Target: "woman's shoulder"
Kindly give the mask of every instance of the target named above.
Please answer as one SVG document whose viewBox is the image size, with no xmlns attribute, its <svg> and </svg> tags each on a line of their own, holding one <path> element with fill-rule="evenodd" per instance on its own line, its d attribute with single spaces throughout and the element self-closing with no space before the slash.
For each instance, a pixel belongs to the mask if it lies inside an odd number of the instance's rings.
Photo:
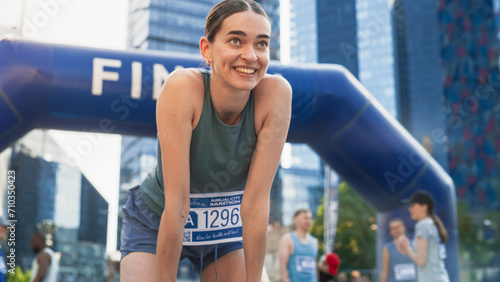
<svg viewBox="0 0 500 282">
<path fill-rule="evenodd" d="M 259 83 L 254 89 L 255 97 L 258 104 L 264 105 L 270 109 L 274 108 L 277 105 L 286 105 L 291 104 L 292 96 L 292 90 L 290 85 L 286 79 L 281 76 L 277 75 L 272 75 L 266 74 Z"/>
<path fill-rule="evenodd" d="M 191 83 L 202 82 L 202 78 L 200 69 L 194 68 L 180 68 L 175 70 L 169 74 L 165 83 L 174 84 L 178 84 L 189 83 L 185 85 L 183 86 L 189 87 Z"/>
<path fill-rule="evenodd" d="M 415 228 L 417 230 L 432 230 L 435 226 L 433 220 L 429 217 L 426 218 L 421 220 L 416 223 Z"/>
<path fill-rule="evenodd" d="M 266 74 L 255 88 L 257 92 L 258 91 L 260 90 L 267 91 L 271 90 L 276 91 L 277 90 L 284 95 L 291 95 L 291 87 L 288 81 L 283 77 L 279 75 Z"/>
<path fill-rule="evenodd" d="M 428 225 L 432 225 L 433 223 L 433 222 L 432 218 L 428 217 L 425 218 L 417 222 L 417 225 L 421 225 L 423 226 Z"/>
<path fill-rule="evenodd" d="M 160 94 L 159 101 L 165 100 L 166 97 L 179 98 L 184 96 L 186 97 L 190 97 L 190 95 L 185 95 L 185 93 L 194 92 L 199 92 L 203 93 L 203 81 L 201 73 L 199 69 L 193 68 L 179 68 L 170 73 L 165 81 Z"/>
</svg>

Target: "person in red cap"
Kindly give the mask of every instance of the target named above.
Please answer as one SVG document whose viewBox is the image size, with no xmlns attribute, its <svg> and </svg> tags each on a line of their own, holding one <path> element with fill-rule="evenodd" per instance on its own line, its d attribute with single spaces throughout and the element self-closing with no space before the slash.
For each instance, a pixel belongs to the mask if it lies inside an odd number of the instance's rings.
<svg viewBox="0 0 500 282">
<path fill-rule="evenodd" d="M 330 252 L 321 257 L 317 267 L 319 271 L 318 278 L 319 276 L 319 282 L 323 282 L 332 281 L 333 278 L 338 272 L 340 264 L 340 260 L 339 256 L 335 253 L 334 252 Z"/>
</svg>

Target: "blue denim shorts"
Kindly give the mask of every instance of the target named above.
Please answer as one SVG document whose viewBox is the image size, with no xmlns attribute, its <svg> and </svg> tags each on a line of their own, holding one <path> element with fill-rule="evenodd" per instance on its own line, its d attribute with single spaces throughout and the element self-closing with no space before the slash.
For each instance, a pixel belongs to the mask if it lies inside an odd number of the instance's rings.
<svg viewBox="0 0 500 282">
<path fill-rule="evenodd" d="M 129 197 L 126 204 L 122 209 L 124 215 L 121 234 L 121 258 L 132 252 L 146 252 L 156 254 L 157 238 L 161 217 L 154 213 L 145 202 L 141 196 L 140 185 L 129 190 Z M 241 241 L 238 242 L 224 243 L 212 245 L 194 246 L 183 246 L 180 260 L 188 258 L 192 264 L 195 270 L 199 273 L 218 258 L 234 250 L 243 249 L 243 245 Z"/>
</svg>

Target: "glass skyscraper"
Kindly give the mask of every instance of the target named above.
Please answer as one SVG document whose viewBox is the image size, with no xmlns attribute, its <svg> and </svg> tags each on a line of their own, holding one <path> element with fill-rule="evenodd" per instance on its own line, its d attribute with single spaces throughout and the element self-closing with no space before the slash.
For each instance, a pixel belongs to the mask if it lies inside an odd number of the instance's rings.
<svg viewBox="0 0 500 282">
<path fill-rule="evenodd" d="M 316 216 L 318 207 L 321 203 L 321 199 L 324 193 L 324 165 L 319 156 L 305 144 L 293 144 L 287 143 L 284 149 L 280 168 L 277 175 L 281 182 L 281 197 L 273 199 L 277 201 L 281 202 L 281 206 L 282 217 L 281 224 L 285 226 L 290 226 L 293 222 L 293 215 L 296 210 L 302 208 L 309 208 L 314 216 Z M 277 211 L 270 211 L 272 213 Z"/>
<path fill-rule="evenodd" d="M 60 266 L 60 276 L 63 281 L 99 281 L 104 280 L 106 269 L 106 261 L 105 256 L 107 233 L 108 207 L 107 202 L 78 168 L 72 165 L 61 149 L 46 131 L 34 130 L 13 145 L 9 169 L 15 171 L 16 175 L 16 262 L 23 270 L 30 269 L 33 256 L 29 243 L 31 235 L 37 231 L 37 224 L 47 219 L 53 221 L 57 227 L 56 231 L 53 235 L 53 251 L 61 253 Z"/>
<path fill-rule="evenodd" d="M 290 58 L 293 63 L 314 63 L 318 62 L 318 37 L 316 1 L 290 0 Z"/>
<path fill-rule="evenodd" d="M 199 54 L 199 40 L 204 34 L 205 19 L 210 9 L 221 0 L 131 0 L 129 3 L 129 44 L 131 48 L 170 51 Z M 279 0 L 262 0 L 258 2 L 262 5 L 271 20 L 272 28 L 270 51 L 272 60 L 279 60 L 280 47 L 279 42 Z"/>
<path fill-rule="evenodd" d="M 441 65 L 438 20 L 435 0 L 423 0 L 418 2 L 409 0 L 396 0 L 392 8 L 393 22 L 394 26 L 395 56 L 396 69 L 398 118 L 401 123 L 413 136 L 419 143 L 423 144 L 443 168 L 447 169 L 446 129 L 443 112 L 443 94 Z"/>
<path fill-rule="evenodd" d="M 357 77 L 358 73 L 358 61 L 356 47 L 356 33 L 355 6 L 353 1 L 330 1 L 320 0 L 312 1 L 290 0 L 290 59 L 292 63 L 328 63 L 341 64 Z M 324 194 L 325 178 L 325 166 L 320 157 L 306 144 L 287 144 L 283 153 L 281 166 L 278 172 L 278 176 L 282 182 L 282 224 L 291 225 L 294 211 L 300 208 L 309 208 L 316 217 L 318 207 Z"/>
<path fill-rule="evenodd" d="M 118 203 L 119 202 L 117 238 L 117 249 L 120 249 L 122 223 L 123 213 L 121 209 L 126 203 L 128 196 L 128 190 L 140 184 L 146 176 L 157 164 L 157 139 L 149 137 L 127 136 L 122 136 L 121 147 L 120 172 L 119 197 Z"/>
<path fill-rule="evenodd" d="M 356 53 L 352 55 L 357 57 L 359 68 L 359 79 L 363 85 L 383 106 L 392 116 L 397 117 L 395 76 L 394 59 L 395 51 L 394 53 L 393 31 L 391 21 L 391 11 L 387 0 L 356 0 L 356 6 L 357 36 Z"/>
<path fill-rule="evenodd" d="M 316 0 L 316 7 L 318 40 L 317 44 L 318 48 L 318 63 L 330 63 L 344 65 L 354 76 L 358 77 L 358 61 L 356 49 L 357 49 L 357 37 L 356 8 L 355 1 L 349 0 L 338 0 L 334 1 L 328 0 Z"/>
</svg>

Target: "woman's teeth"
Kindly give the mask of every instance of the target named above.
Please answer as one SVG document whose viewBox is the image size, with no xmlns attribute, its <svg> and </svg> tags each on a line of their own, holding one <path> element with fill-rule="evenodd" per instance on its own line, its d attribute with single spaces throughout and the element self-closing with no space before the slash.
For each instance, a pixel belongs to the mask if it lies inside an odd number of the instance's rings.
<svg viewBox="0 0 500 282">
<path fill-rule="evenodd" d="M 251 69 L 238 67 L 234 69 L 239 72 L 248 74 L 252 74 L 256 71 L 255 69 Z"/>
</svg>

